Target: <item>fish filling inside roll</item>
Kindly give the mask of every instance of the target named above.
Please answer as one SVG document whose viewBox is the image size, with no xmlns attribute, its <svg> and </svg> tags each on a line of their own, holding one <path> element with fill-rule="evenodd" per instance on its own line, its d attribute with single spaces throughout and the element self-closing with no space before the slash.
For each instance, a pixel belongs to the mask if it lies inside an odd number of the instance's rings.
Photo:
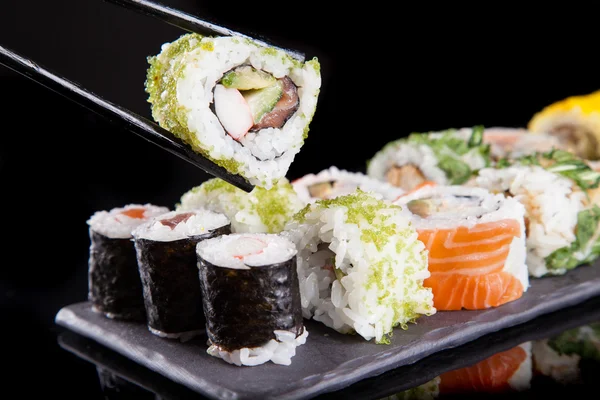
<svg viewBox="0 0 600 400">
<path fill-rule="evenodd" d="M 238 141 L 251 131 L 257 131 L 268 128 L 281 129 L 285 123 L 298 109 L 300 104 L 298 90 L 293 81 L 287 76 L 278 79 L 268 72 L 257 69 L 249 65 L 243 65 L 232 69 L 225 73 L 214 89 L 213 94 L 214 98 L 213 103 L 214 111 L 226 132 Z"/>
<path fill-rule="evenodd" d="M 392 185 L 393 185 L 407 191 L 411 190 L 425 182 L 427 180 L 421 170 L 416 166 L 411 164 L 400 166 L 394 165 L 386 172 L 386 181 Z"/>
</svg>

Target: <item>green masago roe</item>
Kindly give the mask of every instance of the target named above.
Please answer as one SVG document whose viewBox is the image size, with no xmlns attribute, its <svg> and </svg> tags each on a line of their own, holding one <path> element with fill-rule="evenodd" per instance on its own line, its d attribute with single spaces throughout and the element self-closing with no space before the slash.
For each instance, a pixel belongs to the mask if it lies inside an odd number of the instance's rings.
<svg viewBox="0 0 600 400">
<path fill-rule="evenodd" d="M 186 53 L 197 49 L 204 51 L 213 51 L 214 47 L 212 38 L 193 33 L 184 35 L 175 41 L 164 45 L 159 55 L 148 58 L 149 67 L 145 85 L 146 91 L 149 95 L 148 101 L 152 106 L 152 115 L 154 119 L 160 126 L 169 131 L 184 142 L 191 146 L 194 151 L 201 154 L 234 174 L 239 173 L 240 164 L 232 159 L 216 159 L 210 156 L 209 151 L 211 150 L 198 141 L 195 135 L 191 134 L 187 127 L 187 110 L 177 104 L 177 81 L 183 74 L 186 64 L 181 61 Z"/>
<path fill-rule="evenodd" d="M 288 180 L 280 180 L 278 184 L 269 190 L 256 186 L 249 194 L 218 178 L 213 178 L 181 195 L 180 203 L 175 207 L 179 210 L 186 210 L 200 207 L 204 207 L 214 211 L 223 213 L 232 221 L 232 231 L 237 233 L 248 232 L 278 233 L 282 231 L 285 224 L 304 206 Z"/>
</svg>

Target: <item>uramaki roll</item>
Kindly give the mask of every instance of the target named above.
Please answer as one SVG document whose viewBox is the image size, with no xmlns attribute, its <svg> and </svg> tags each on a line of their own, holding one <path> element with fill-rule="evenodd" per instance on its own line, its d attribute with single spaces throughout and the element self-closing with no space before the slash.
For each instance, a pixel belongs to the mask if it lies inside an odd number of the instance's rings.
<svg viewBox="0 0 600 400">
<path fill-rule="evenodd" d="M 213 178 L 189 190 L 182 195 L 176 207 L 177 210 L 185 210 L 197 208 L 206 208 L 218 212 L 223 213 L 230 219 L 232 232 L 237 233 L 278 233 L 282 231 L 285 225 L 304 205 L 287 179 L 281 178 L 270 190 L 258 186 L 248 193 L 218 178 Z"/>
<path fill-rule="evenodd" d="M 242 175 L 254 185 L 269 188 L 285 176 L 295 156 L 300 150 L 308 133 L 310 123 L 316 108 L 321 82 L 319 61 L 315 58 L 303 63 L 294 59 L 279 49 L 263 46 L 249 39 L 240 37 L 206 37 L 196 34 L 185 34 L 176 41 L 162 45 L 160 54 L 149 58 L 150 67 L 147 74 L 146 87 L 152 107 L 152 115 L 158 123 L 190 145 L 192 149 L 204 155 L 233 173 Z"/>
<path fill-rule="evenodd" d="M 572 269 L 597 259 L 600 254 L 600 208 L 598 204 L 600 193 L 600 173 L 594 170 L 583 160 L 568 152 L 559 149 L 544 153 L 537 153 L 510 161 L 506 160 L 502 165 L 481 170 L 473 184 L 496 193 L 500 193 L 516 199 L 525 206 L 525 216 L 527 239 L 527 263 L 530 275 L 536 277 L 547 275 L 561 275 Z"/>
<path fill-rule="evenodd" d="M 353 172 L 340 169 L 332 165 L 330 168 L 323 170 L 316 174 L 308 174 L 292 181 L 292 185 L 298 196 L 305 204 L 311 203 L 317 200 L 331 199 L 340 196 L 354 193 L 358 189 L 367 192 L 379 193 L 384 199 L 393 200 L 405 192 L 400 188 L 392 185 L 359 172 Z"/>
<path fill-rule="evenodd" d="M 366 340 L 375 339 L 376 343 L 389 344 L 395 327 L 405 329 L 422 316 L 435 314 L 431 289 L 423 287 L 423 280 L 429 277 L 425 245 L 417 239 L 417 233 L 399 207 L 359 189 L 356 193 L 337 197 L 329 200 L 319 200 L 308 205 L 289 222 L 285 232 L 295 243 L 299 251 L 297 259 L 304 317 L 319 321 L 341 333 L 356 333 Z"/>
<path fill-rule="evenodd" d="M 133 231 L 139 270 L 143 288 L 148 328 L 155 335 L 168 338 L 180 338 L 183 342 L 199 334 L 204 330 L 205 321 L 202 309 L 202 300 L 197 268 L 196 246 L 200 241 L 220 235 L 230 233 L 230 221 L 225 215 L 202 209 L 184 211 L 173 211 L 163 214 L 140 226 Z"/>
<path fill-rule="evenodd" d="M 484 127 L 479 126 L 473 128 L 453 129 L 437 132 L 415 133 L 387 144 L 370 159 L 367 164 L 367 173 L 370 177 L 387 182 L 406 191 L 412 190 L 427 181 L 431 181 L 440 184 L 462 184 L 468 181 L 480 169 L 490 165 L 489 146 L 483 142 Z"/>
<path fill-rule="evenodd" d="M 87 222 L 89 226 L 90 246 L 88 269 L 88 297 L 94 311 L 104 314 L 107 318 L 141 321 L 145 320 L 145 310 L 141 283 L 137 264 L 136 253 L 131 232 L 141 224 L 146 222 L 155 216 L 168 212 L 168 208 L 147 204 L 130 204 L 123 207 L 114 208 L 108 211 L 96 211 Z"/>
<path fill-rule="evenodd" d="M 520 298 L 529 286 L 527 266 L 525 262 L 526 253 L 525 242 L 524 207 L 516 199 L 506 198 L 501 194 L 495 195 L 484 189 L 459 186 L 427 186 L 400 198 L 394 203 L 401 206 L 408 215 L 421 240 L 428 250 L 428 266 L 431 276 L 425 280 L 424 285 L 432 289 L 434 305 L 439 310 L 482 309 L 498 306 Z"/>
<path fill-rule="evenodd" d="M 230 234 L 203 241 L 197 245 L 198 264 L 209 345 L 208 353 L 236 365 L 254 366 L 270 361 L 277 364 L 289 365 L 297 347 L 305 342 L 308 333 L 303 324 L 298 278 L 296 268 L 296 249 L 293 243 L 281 236 L 273 234 Z"/>
</svg>

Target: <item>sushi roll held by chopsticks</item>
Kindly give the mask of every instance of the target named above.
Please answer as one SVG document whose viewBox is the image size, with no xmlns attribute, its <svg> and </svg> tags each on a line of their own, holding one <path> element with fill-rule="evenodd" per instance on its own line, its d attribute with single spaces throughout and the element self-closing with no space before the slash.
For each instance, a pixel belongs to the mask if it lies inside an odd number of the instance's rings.
<svg viewBox="0 0 600 400">
<path fill-rule="evenodd" d="M 89 226 L 90 246 L 88 273 L 88 297 L 94 311 L 104 314 L 108 318 L 137 321 L 144 321 L 146 316 L 143 297 L 134 244 L 132 240 L 132 230 L 156 216 L 170 211 L 165 207 L 161 207 L 149 204 L 130 204 L 123 207 L 117 207 L 107 211 L 96 211 L 87 222 Z"/>
<path fill-rule="evenodd" d="M 437 310 L 485 309 L 498 306 L 520 298 L 529 286 L 528 273 L 525 261 L 526 253 L 525 242 L 524 207 L 516 199 L 506 198 L 501 194 L 495 195 L 484 189 L 459 186 L 427 186 L 401 197 L 395 202 L 407 213 L 421 240 L 428 250 L 428 268 L 431 274 L 423 283 L 433 291 L 434 304 Z"/>
<path fill-rule="evenodd" d="M 246 234 L 225 235 L 203 241 L 197 245 L 198 264 L 209 345 L 208 353 L 238 366 L 254 366 L 271 361 L 276 364 L 290 365 L 297 347 L 305 343 L 308 333 L 303 324 L 299 286 L 296 268 L 296 247 L 289 240 L 276 234 Z"/>
<path fill-rule="evenodd" d="M 155 335 L 166 338 L 177 338 L 184 342 L 203 332 L 205 323 L 202 307 L 201 292 L 197 269 L 196 246 L 199 242 L 219 235 L 230 233 L 230 222 L 226 215 L 203 209 L 182 211 L 172 211 L 158 216 L 136 228 L 133 232 L 139 270 L 143 287 L 148 329 Z"/>
<path fill-rule="evenodd" d="M 321 82 L 319 61 L 315 58 L 303 64 L 277 48 L 262 46 L 250 39 L 238 37 L 206 37 L 196 34 L 186 34 L 175 41 L 162 46 L 160 54 L 149 58 L 150 67 L 147 74 L 146 87 L 152 107 L 153 118 L 164 128 L 173 133 L 200 153 L 234 174 L 240 174 L 253 185 L 268 188 L 285 176 L 295 156 L 300 150 L 308 133 L 310 123 L 316 108 Z"/>
</svg>

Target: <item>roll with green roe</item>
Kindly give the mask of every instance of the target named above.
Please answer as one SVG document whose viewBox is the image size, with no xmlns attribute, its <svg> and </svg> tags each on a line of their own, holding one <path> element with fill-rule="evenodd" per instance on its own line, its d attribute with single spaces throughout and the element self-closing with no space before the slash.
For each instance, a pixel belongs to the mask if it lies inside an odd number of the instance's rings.
<svg viewBox="0 0 600 400">
<path fill-rule="evenodd" d="M 202 154 L 230 172 L 244 177 L 253 185 L 269 188 L 285 176 L 293 160 L 302 147 L 315 111 L 321 84 L 320 65 L 316 58 L 302 63 L 277 48 L 263 46 L 247 38 L 235 37 L 207 37 L 196 34 L 186 34 L 173 42 L 164 44 L 159 54 L 150 58 L 145 87 L 152 107 L 152 117 L 162 126 L 191 146 L 194 151 Z"/>
</svg>

